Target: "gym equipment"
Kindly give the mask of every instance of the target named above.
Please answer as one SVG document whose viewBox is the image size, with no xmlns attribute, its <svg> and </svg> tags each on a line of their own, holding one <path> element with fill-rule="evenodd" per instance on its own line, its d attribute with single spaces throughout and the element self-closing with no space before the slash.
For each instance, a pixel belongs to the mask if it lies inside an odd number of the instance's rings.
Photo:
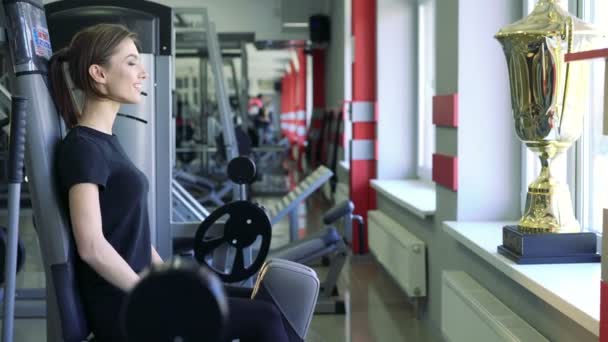
<svg viewBox="0 0 608 342">
<path fill-rule="evenodd" d="M 6 257 L 8 250 L 9 239 L 8 235 L 9 235 L 7 228 L 3 227 L 0 227 L 0 269 L 4 270 L 5 268 L 7 257 Z M 17 258 L 16 273 L 18 273 L 22 268 L 25 262 L 25 258 L 26 256 L 25 252 L 25 248 L 21 240 L 19 238 L 17 245 Z M 0 284 L 4 284 L 5 276 L 4 271 L 0 275 Z"/>
<path fill-rule="evenodd" d="M 305 239 L 287 245 L 281 248 L 271 251 L 269 258 L 276 258 L 289 260 L 303 264 L 309 264 L 314 261 L 321 260 L 328 264 L 329 268 L 325 278 L 321 284 L 319 298 L 314 313 L 325 314 L 345 314 L 344 300 L 340 298 L 337 289 L 338 278 L 345 264 L 349 254 L 349 246 L 352 240 L 352 220 L 358 221 L 360 230 L 363 226 L 364 222 L 361 216 L 353 215 L 355 205 L 350 201 L 344 201 L 330 210 L 324 215 L 322 220 L 326 227 L 317 233 Z M 344 235 L 340 235 L 335 227 L 331 226 L 340 220 L 342 220 Z"/>
<path fill-rule="evenodd" d="M 216 342 L 223 342 L 228 316 L 228 306 L 223 285 L 215 274 L 191 261 L 180 258 L 176 258 L 160 266 L 154 265 L 143 275 L 142 280 L 128 293 L 123 310 L 124 334 L 128 341 L 135 341 L 163 342 L 168 341 L 199 342 L 203 341 Z"/>
<path fill-rule="evenodd" d="M 263 265 L 261 269 L 252 293 L 252 298 L 271 301 L 279 310 L 283 316 L 286 330 L 291 341 L 304 341 L 312 318 L 319 291 L 319 281 L 314 270 L 306 266 L 290 261 L 278 259 L 271 259 Z"/>
<path fill-rule="evenodd" d="M 319 166 L 315 171 L 299 182 L 295 189 L 284 196 L 272 206 L 266 208 L 272 225 L 276 224 L 287 215 L 289 215 L 290 237 L 290 241 L 296 241 L 298 238 L 297 232 L 298 228 L 297 214 L 298 206 L 302 204 L 306 199 L 332 177 L 333 172 L 324 166 Z M 183 224 L 178 227 L 174 224 L 174 239 L 185 239 L 192 238 L 195 234 L 198 228 L 200 221 Z"/>
<path fill-rule="evenodd" d="M 296 188 L 280 199 L 275 205 L 268 208 L 268 212 L 271 218 L 271 223 L 274 225 L 287 215 L 289 215 L 290 241 L 293 242 L 298 239 L 298 221 L 297 217 L 298 207 L 300 205 L 311 195 L 333 176 L 333 172 L 324 166 L 319 166 L 315 171 L 299 182 Z"/>
<path fill-rule="evenodd" d="M 182 222 L 203 221 L 210 213 L 186 190 L 174 179 L 172 181 L 172 222 Z"/>
<path fill-rule="evenodd" d="M 206 177 L 202 177 L 179 170 L 174 170 L 174 179 L 181 184 L 189 189 L 196 194 L 202 194 L 197 196 L 196 201 L 203 205 L 209 204 L 217 206 L 220 206 L 224 204 L 223 198 L 229 195 L 231 191 L 233 191 L 234 185 L 226 179 L 214 181 Z"/>
<path fill-rule="evenodd" d="M 4 298 L 3 302 L 4 306 L 3 311 L 4 316 L 2 342 L 13 342 L 14 314 L 15 310 L 16 276 L 18 265 L 18 237 L 21 184 L 23 180 L 23 173 L 26 133 L 26 113 L 27 99 L 22 97 L 13 96 L 12 103 L 10 126 L 9 161 L 9 197 L 8 201 L 9 209 L 9 222 L 6 240 L 7 244 L 4 256 Z"/>
<path fill-rule="evenodd" d="M 223 280 L 231 282 L 245 280 L 248 287 L 253 285 L 251 277 L 259 268 L 264 261 L 269 250 L 271 235 L 271 227 L 268 217 L 262 208 L 247 201 L 246 185 L 255 179 L 256 170 L 254 162 L 246 157 L 238 157 L 231 160 L 227 168 L 229 178 L 236 186 L 239 200 L 219 207 L 199 225 L 194 240 L 194 246 L 195 256 L 199 262 L 208 264 Z M 254 243 L 261 244 L 259 251 L 253 260 L 252 248 Z M 228 218 L 223 224 L 219 224 L 219 219 L 228 216 Z M 231 262 L 227 259 L 231 256 L 235 259 Z M 233 265 L 228 272 L 228 263 Z"/>
<path fill-rule="evenodd" d="M 215 271 L 223 281 L 231 283 L 248 279 L 258 271 L 266 259 L 270 248 L 271 234 L 271 225 L 267 215 L 262 208 L 250 202 L 241 200 L 227 204 L 213 211 L 201 224 L 195 235 L 194 244 L 194 251 L 196 260 L 207 265 Z M 234 250 L 234 260 L 231 269 L 225 272 L 225 267 L 214 267 L 212 255 L 224 243 Z M 244 249 L 253 247 L 256 242 L 261 245 L 253 262 L 246 262 Z M 223 216 L 229 216 L 221 229 L 211 229 Z"/>
<path fill-rule="evenodd" d="M 360 216 L 353 215 L 354 207 L 352 202 L 346 201 L 334 207 L 323 216 L 323 223 L 327 226 L 319 232 L 305 239 L 293 243 L 297 237 L 297 228 L 291 229 L 292 243 L 268 253 L 271 238 L 270 233 L 270 225 L 279 222 L 286 214 L 297 216 L 297 206 L 331 177 L 332 172 L 322 166 L 301 182 L 299 186 L 267 211 L 273 218 L 266 224 L 267 218 L 263 211 L 254 204 L 242 201 L 238 206 L 229 204 L 216 210 L 215 215 L 206 218 L 196 231 L 193 243 L 184 238 L 179 249 L 193 248 L 197 260 L 210 266 L 225 282 L 237 282 L 248 278 L 257 272 L 261 263 L 266 257 L 283 259 L 304 264 L 309 264 L 322 258 L 329 263 L 329 270 L 321 286 L 320 297 L 315 310 L 316 313 L 345 313 L 344 301 L 337 294 L 337 281 L 347 259 L 352 235 L 352 221 L 356 219 L 362 227 L 363 221 Z M 232 160 L 229 170 L 238 171 L 248 170 L 245 175 L 232 175 L 231 179 L 244 183 L 252 179 L 255 172 L 247 163 L 248 159 L 241 157 L 241 167 Z M 211 256 L 218 256 L 213 252 L 221 246 L 230 246 L 234 250 L 228 253 L 228 260 L 224 259 L 222 253 L 220 262 L 212 267 L 216 260 Z M 255 263 L 243 259 L 243 248 L 250 247 L 255 255 Z M 345 236 L 340 235 L 332 225 L 342 218 Z M 230 218 L 224 225 L 220 224 L 221 217 L 230 213 Z"/>
</svg>

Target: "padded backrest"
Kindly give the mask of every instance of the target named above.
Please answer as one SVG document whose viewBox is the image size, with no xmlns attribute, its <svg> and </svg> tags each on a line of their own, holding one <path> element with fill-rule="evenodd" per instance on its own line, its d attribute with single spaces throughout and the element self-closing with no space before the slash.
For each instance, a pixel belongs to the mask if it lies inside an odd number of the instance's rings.
<svg viewBox="0 0 608 342">
<path fill-rule="evenodd" d="M 52 52 L 50 47 L 46 19 L 41 0 L 29 0 L 25 2 L 5 2 L 5 6 L 11 55 L 14 63 L 15 80 L 13 92 L 27 98 L 26 171 L 46 278 L 47 298 L 47 340 L 52 341 L 84 341 L 90 333 L 88 328 L 76 281 L 73 262 L 75 250 L 67 213 L 61 201 L 55 181 L 54 160 L 58 144 L 65 132 L 56 111 L 49 92 L 46 72 L 48 60 Z"/>
</svg>

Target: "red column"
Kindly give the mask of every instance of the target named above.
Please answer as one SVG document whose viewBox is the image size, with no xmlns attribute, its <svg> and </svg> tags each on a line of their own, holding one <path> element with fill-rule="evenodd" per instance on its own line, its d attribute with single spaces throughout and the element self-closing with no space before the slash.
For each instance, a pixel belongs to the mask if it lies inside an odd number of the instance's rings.
<svg viewBox="0 0 608 342">
<path fill-rule="evenodd" d="M 608 342 L 608 282 L 602 279 L 601 283 L 601 287 L 600 320 L 600 335 L 599 342 Z"/>
<path fill-rule="evenodd" d="M 307 135 L 306 134 L 307 92 L 307 58 L 303 48 L 297 49 L 297 54 L 299 69 L 297 78 L 298 80 L 298 105 L 296 115 L 296 128 L 297 154 L 297 163 L 299 171 L 304 171 L 304 160 L 305 144 Z"/>
<path fill-rule="evenodd" d="M 282 77 L 281 82 L 281 114 L 280 118 L 281 126 L 281 131 L 283 135 L 286 135 L 287 129 L 286 117 L 288 104 L 288 87 L 287 74 L 286 74 Z"/>
<path fill-rule="evenodd" d="M 376 197 L 375 192 L 370 186 L 370 180 L 376 177 L 376 59 L 376 0 L 352 0 L 352 30 L 354 38 L 353 95 L 350 111 L 352 126 L 352 132 L 350 166 L 350 197 L 355 205 L 355 212 L 363 217 L 366 223 L 366 229 L 360 233 L 360 229 L 353 229 L 353 252 L 359 254 L 368 253 L 367 232 L 367 212 L 376 208 Z"/>
<path fill-rule="evenodd" d="M 313 77 L 313 111 L 318 110 L 324 110 L 326 105 L 325 90 L 325 50 L 321 49 L 314 49 L 312 53 Z"/>
<path fill-rule="evenodd" d="M 297 75 L 297 82 L 298 86 L 297 93 L 298 99 L 296 109 L 296 136 L 298 146 L 303 146 L 306 138 L 306 100 L 307 94 L 306 90 L 307 72 L 307 63 L 305 54 L 303 48 L 297 49 L 297 54 L 299 69 Z"/>
<path fill-rule="evenodd" d="M 313 109 L 310 128 L 309 129 L 309 134 L 315 137 L 319 136 L 323 120 L 323 117 L 326 105 L 325 90 L 325 63 L 326 55 L 324 49 L 314 49 L 312 53 L 313 77 Z M 312 162 L 314 164 L 309 167 L 317 167 L 318 160 L 316 158 L 318 149 L 319 147 L 317 141 L 312 141 L 311 152 L 312 150 Z"/>
<path fill-rule="evenodd" d="M 289 135 L 289 139 L 293 147 L 296 143 L 295 138 L 295 133 L 296 117 L 298 97 L 298 92 L 297 71 L 295 65 L 292 60 L 290 63 L 291 67 L 290 78 L 290 87 L 291 91 L 290 96 L 290 103 L 289 118 L 290 122 L 289 131 L 290 131 Z"/>
</svg>

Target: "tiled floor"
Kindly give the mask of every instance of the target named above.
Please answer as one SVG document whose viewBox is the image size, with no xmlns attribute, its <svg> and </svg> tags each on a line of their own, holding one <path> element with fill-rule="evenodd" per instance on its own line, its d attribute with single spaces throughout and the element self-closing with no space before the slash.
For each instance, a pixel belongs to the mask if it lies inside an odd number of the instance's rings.
<svg viewBox="0 0 608 342">
<path fill-rule="evenodd" d="M 428 333 L 422 329 L 419 321 L 415 319 L 412 306 L 391 278 L 371 257 L 348 261 L 339 281 L 339 290 L 346 300 L 347 313 L 343 315 L 315 315 L 306 340 L 313 342 L 324 341 L 331 342 L 340 341 L 352 341 L 356 342 L 371 341 L 436 341 Z M 30 215 L 25 211 L 20 218 L 21 236 L 26 245 L 27 253 L 26 264 L 18 278 L 18 287 L 44 287 L 44 274 L 41 267 L 39 250 Z M 21 319 L 15 323 L 15 342 L 36 342 L 45 341 L 45 320 Z M 301 225 L 308 227 L 303 233 L 314 231 L 319 225 L 321 214 L 330 204 L 316 196 L 309 204 L 306 211 L 301 212 Z M 273 229 L 273 248 L 288 242 L 287 219 Z M 6 224 L 6 217 L 0 217 L 0 224 Z M 318 268 L 319 275 L 324 272 L 323 268 Z"/>
</svg>

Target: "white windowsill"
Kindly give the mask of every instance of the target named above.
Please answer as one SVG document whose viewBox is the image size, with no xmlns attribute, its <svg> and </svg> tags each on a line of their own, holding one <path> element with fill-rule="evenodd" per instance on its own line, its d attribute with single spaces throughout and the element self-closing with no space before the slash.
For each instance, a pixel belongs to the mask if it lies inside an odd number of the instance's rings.
<svg viewBox="0 0 608 342">
<path fill-rule="evenodd" d="M 371 187 L 417 216 L 423 219 L 434 215 L 436 210 L 435 184 L 419 180 L 377 180 L 375 179 L 371 181 Z"/>
<path fill-rule="evenodd" d="M 497 253 L 497 246 L 502 244 L 502 227 L 513 222 L 444 222 L 443 226 L 445 231 L 458 241 L 512 279 L 549 304 L 597 336 L 599 336 L 600 292 L 600 285 L 601 263 L 564 264 L 526 265 L 519 265 Z"/>
</svg>

